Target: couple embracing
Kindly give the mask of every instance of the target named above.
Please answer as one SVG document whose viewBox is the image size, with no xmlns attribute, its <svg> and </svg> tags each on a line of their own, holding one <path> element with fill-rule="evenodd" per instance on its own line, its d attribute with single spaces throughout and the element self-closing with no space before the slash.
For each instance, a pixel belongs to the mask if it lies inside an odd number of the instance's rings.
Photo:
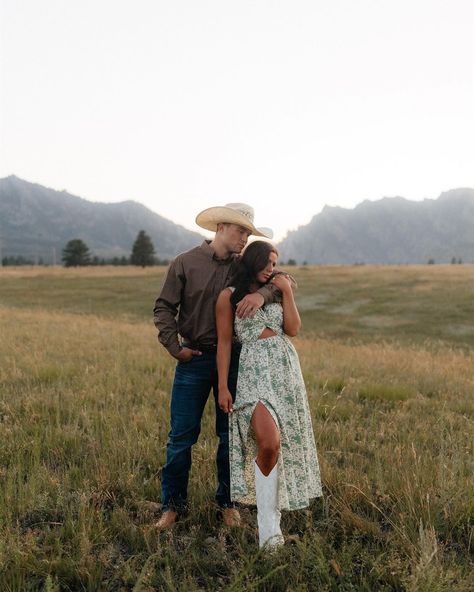
<svg viewBox="0 0 474 592">
<path fill-rule="evenodd" d="M 284 542 L 280 526 L 281 509 L 292 510 L 308 506 L 311 499 L 321 495 L 321 484 L 315 443 L 307 397 L 297 354 L 288 336 L 296 336 L 301 324 L 293 294 L 294 282 L 289 275 L 275 271 L 278 257 L 277 249 L 267 241 L 257 240 L 245 247 L 251 234 L 271 239 L 271 230 L 254 227 L 253 210 L 248 204 L 234 204 L 206 209 L 197 216 L 196 224 L 215 233 L 214 238 L 176 257 L 169 268 L 154 309 L 155 324 L 159 331 L 159 341 L 177 361 L 171 397 L 171 427 L 168 438 L 166 463 L 162 471 L 161 486 L 162 515 L 156 526 L 161 530 L 169 529 L 187 508 L 187 493 L 192 447 L 198 439 L 204 407 L 212 388 L 216 406 L 216 433 L 219 440 L 216 457 L 218 484 L 216 499 L 226 526 L 239 526 L 240 520 L 237 503 L 256 504 L 260 547 L 276 547 Z"/>
</svg>

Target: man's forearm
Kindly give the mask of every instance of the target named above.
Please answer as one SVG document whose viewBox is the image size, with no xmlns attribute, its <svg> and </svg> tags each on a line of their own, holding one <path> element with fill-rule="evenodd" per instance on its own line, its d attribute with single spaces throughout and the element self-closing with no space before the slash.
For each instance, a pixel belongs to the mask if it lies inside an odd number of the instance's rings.
<svg viewBox="0 0 474 592">
<path fill-rule="evenodd" d="M 180 352 L 181 348 L 178 338 L 178 331 L 176 319 L 176 315 L 177 311 L 174 309 L 172 310 L 167 303 L 157 298 L 154 309 L 154 323 L 158 331 L 158 340 L 174 358 Z"/>
<path fill-rule="evenodd" d="M 154 323 L 159 332 L 158 338 L 160 342 L 174 358 L 180 352 L 181 348 L 178 338 L 178 328 L 176 319 L 180 306 L 183 288 L 185 281 L 181 258 L 178 256 L 169 266 L 161 291 L 155 302 L 154 311 Z"/>
<path fill-rule="evenodd" d="M 271 284 L 266 284 L 268 285 L 263 286 L 256 291 L 263 296 L 264 300 L 264 305 L 271 304 L 269 303 L 277 302 L 281 301 L 281 293 L 279 289 L 275 286 Z"/>
<path fill-rule="evenodd" d="M 159 340 L 162 345 L 166 348 L 168 352 L 172 357 L 176 358 L 182 348 L 176 335 L 176 338 L 169 341 L 165 341 L 162 337 L 161 332 L 158 337 Z"/>
</svg>

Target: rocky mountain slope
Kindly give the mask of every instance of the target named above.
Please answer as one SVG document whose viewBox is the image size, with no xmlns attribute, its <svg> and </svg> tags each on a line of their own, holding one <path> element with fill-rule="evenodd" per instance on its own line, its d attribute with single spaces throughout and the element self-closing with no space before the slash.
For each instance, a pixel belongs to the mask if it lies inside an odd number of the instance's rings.
<svg viewBox="0 0 474 592">
<path fill-rule="evenodd" d="M 3 256 L 22 256 L 37 261 L 40 257 L 45 263 L 49 263 L 55 258 L 60 263 L 61 251 L 70 239 L 80 238 L 88 245 L 92 253 L 100 258 L 107 258 L 129 256 L 139 230 L 143 229 L 149 234 L 153 242 L 157 256 L 163 259 L 168 259 L 200 243 L 203 237 L 197 233 L 192 232 L 153 212 L 141 204 L 134 201 L 128 201 L 117 203 L 99 203 L 91 202 L 63 191 L 57 191 L 11 176 L 0 180 L 0 237 Z"/>
<path fill-rule="evenodd" d="M 310 264 L 352 264 L 356 263 L 379 264 L 401 264 L 426 263 L 431 260 L 437 263 L 448 263 L 454 258 L 467 262 L 474 262 L 474 189 L 454 189 L 441 194 L 437 200 L 428 199 L 418 202 L 410 201 L 401 197 L 385 198 L 373 202 L 365 201 L 352 209 L 327 206 L 307 224 L 290 233 L 279 245 L 281 256 L 286 260 L 291 258 L 300 263 L 305 261 Z"/>
</svg>

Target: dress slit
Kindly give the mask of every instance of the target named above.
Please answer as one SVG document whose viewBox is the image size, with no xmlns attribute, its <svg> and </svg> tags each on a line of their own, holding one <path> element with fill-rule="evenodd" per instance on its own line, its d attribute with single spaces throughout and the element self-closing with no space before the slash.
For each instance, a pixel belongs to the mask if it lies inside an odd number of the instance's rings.
<svg viewBox="0 0 474 592">
<path fill-rule="evenodd" d="M 277 414 L 270 402 L 263 398 L 258 400 L 254 403 L 252 407 L 252 411 L 250 417 L 249 431 L 254 431 L 251 424 L 255 410 L 258 404 L 261 403 L 265 408 L 271 416 L 275 424 L 278 431 L 281 436 L 281 430 L 280 425 Z"/>
<path fill-rule="evenodd" d="M 254 464 L 257 454 L 257 448 L 254 431 L 251 424 L 254 411 L 259 402 L 261 403 L 270 414 L 280 435 L 280 449 L 277 462 L 279 470 L 284 470 L 282 441 L 284 440 L 284 434 L 282 428 L 282 422 L 278 419 L 278 414 L 269 400 L 262 397 L 248 405 L 238 409 L 239 415 L 239 421 L 237 426 L 231 422 L 230 429 L 233 431 L 237 427 L 241 444 L 239 452 L 240 459 L 236 458 L 236 450 L 231 450 L 230 469 L 231 467 L 231 495 L 239 498 L 240 503 L 255 504 L 255 499 Z M 237 491 L 236 485 L 237 482 L 241 485 Z M 239 474 L 240 478 L 236 480 L 235 475 Z M 234 472 L 234 478 L 232 478 L 232 472 Z M 283 506 L 284 500 L 280 500 Z"/>
</svg>

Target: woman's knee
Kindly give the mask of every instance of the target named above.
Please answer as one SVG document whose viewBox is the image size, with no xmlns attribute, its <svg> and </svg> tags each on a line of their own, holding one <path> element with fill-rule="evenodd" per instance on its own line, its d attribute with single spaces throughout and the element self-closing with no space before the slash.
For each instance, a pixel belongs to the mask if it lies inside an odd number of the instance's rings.
<svg viewBox="0 0 474 592">
<path fill-rule="evenodd" d="M 280 444 L 279 439 L 273 438 L 271 439 L 265 439 L 259 443 L 258 449 L 259 455 L 270 459 L 275 458 L 278 456 L 280 449 Z"/>
</svg>

